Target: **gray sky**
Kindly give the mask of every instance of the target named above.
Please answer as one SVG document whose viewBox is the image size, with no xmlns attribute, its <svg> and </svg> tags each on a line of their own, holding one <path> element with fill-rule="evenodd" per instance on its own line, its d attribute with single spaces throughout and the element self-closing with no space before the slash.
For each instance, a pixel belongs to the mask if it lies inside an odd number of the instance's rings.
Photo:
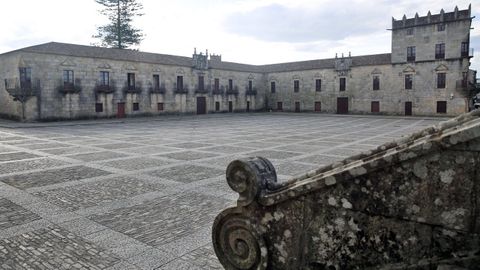
<svg viewBox="0 0 480 270">
<path fill-rule="evenodd" d="M 139 49 L 143 51 L 186 56 L 191 56 L 194 47 L 202 51 L 208 49 L 210 53 L 222 54 L 222 60 L 253 64 L 264 64 L 335 57 L 335 52 L 356 55 L 387 53 L 391 51 L 391 33 L 385 29 L 391 28 L 391 17 L 399 19 L 405 14 L 410 18 L 417 12 L 423 17 L 430 9 L 432 14 L 439 13 L 442 7 L 447 12 L 453 11 L 456 4 L 461 9 L 467 9 L 470 1 L 428 0 L 417 1 L 403 0 L 368 1 L 362 0 L 346 1 L 340 0 L 154 0 L 140 0 L 144 5 L 145 16 L 135 20 L 135 25 L 144 30 L 146 36 Z M 106 22 L 105 18 L 97 12 L 101 7 L 92 0 L 17 0 L 3 2 L 0 20 L 0 53 L 24 47 L 52 41 L 89 45 L 97 41 L 91 37 L 96 33 L 96 27 Z M 480 52 L 480 5 L 472 4 L 474 20 L 470 46 Z M 471 68 L 480 70 L 480 54 L 476 52 Z"/>
</svg>

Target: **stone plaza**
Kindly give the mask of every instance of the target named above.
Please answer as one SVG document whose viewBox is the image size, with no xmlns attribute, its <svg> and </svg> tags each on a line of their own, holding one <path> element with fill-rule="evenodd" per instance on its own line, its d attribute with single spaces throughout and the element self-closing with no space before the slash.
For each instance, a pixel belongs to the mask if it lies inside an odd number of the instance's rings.
<svg viewBox="0 0 480 270">
<path fill-rule="evenodd" d="M 222 269 L 211 246 L 211 229 L 214 218 L 222 209 L 235 204 L 238 195 L 229 188 L 225 179 L 225 170 L 229 162 L 241 157 L 256 156 L 266 157 L 275 165 L 280 181 L 364 151 L 440 122 L 445 118 L 272 113 L 256 114 L 221 114 L 198 116 L 180 116 L 75 122 L 20 124 L 2 122 L 0 129 L 0 269 Z"/>
</svg>

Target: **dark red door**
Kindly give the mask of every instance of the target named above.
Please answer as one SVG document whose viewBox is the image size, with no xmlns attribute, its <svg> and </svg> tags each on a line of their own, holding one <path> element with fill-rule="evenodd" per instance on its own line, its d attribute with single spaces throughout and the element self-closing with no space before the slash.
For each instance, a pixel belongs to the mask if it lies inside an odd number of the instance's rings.
<svg viewBox="0 0 480 270">
<path fill-rule="evenodd" d="M 197 114 L 206 114 L 206 97 L 197 97 Z"/>
<path fill-rule="evenodd" d="M 379 101 L 372 101 L 371 104 L 371 112 L 374 113 L 379 113 L 380 111 L 380 106 Z"/>
<path fill-rule="evenodd" d="M 123 103 L 118 103 L 117 106 L 117 118 L 124 118 L 125 116 L 125 103 L 121 102 Z"/>
<path fill-rule="evenodd" d="M 320 112 L 321 110 L 321 102 L 315 102 L 315 112 Z"/>
<path fill-rule="evenodd" d="M 338 97 L 337 100 L 337 114 L 348 114 L 348 98 L 346 97 Z"/>
<path fill-rule="evenodd" d="M 277 110 L 279 111 L 283 111 L 283 103 L 281 102 L 277 102 Z"/>
<path fill-rule="evenodd" d="M 300 112 L 300 102 L 295 102 L 295 112 Z"/>
<path fill-rule="evenodd" d="M 412 114 L 412 102 L 405 102 L 405 115 L 407 116 L 411 116 Z"/>
</svg>

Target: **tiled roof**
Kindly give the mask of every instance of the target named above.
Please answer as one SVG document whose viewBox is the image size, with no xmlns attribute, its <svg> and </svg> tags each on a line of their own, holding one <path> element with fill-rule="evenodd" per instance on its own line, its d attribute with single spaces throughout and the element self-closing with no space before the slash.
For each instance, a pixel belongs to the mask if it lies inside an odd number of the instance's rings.
<svg viewBox="0 0 480 270">
<path fill-rule="evenodd" d="M 125 49 L 116 49 L 90 46 L 51 42 L 17 50 L 15 51 L 38 53 L 52 54 L 69 56 L 95 58 L 149 63 L 192 67 L 192 58 L 188 57 L 160 54 L 143 52 Z M 210 67 L 216 69 L 258 73 L 267 72 L 282 72 L 306 70 L 317 69 L 327 69 L 334 68 L 334 58 L 330 59 L 325 59 L 284 63 L 268 65 L 251 65 L 221 61 L 222 62 L 210 61 Z M 369 55 L 352 57 L 352 66 L 376 65 L 391 64 L 391 54 L 378 54 L 376 55 Z"/>
</svg>

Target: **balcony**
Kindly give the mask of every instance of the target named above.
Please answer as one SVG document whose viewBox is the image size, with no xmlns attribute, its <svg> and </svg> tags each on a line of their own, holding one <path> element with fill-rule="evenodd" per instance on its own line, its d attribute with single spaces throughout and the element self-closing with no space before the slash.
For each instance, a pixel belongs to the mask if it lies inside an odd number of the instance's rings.
<svg viewBox="0 0 480 270">
<path fill-rule="evenodd" d="M 62 94 L 70 94 L 79 93 L 82 89 L 81 84 L 81 80 L 79 79 L 75 79 L 74 83 L 69 82 L 65 82 L 62 80 L 60 80 L 57 84 L 57 91 L 61 93 Z"/>
<path fill-rule="evenodd" d="M 160 84 L 162 85 L 158 85 L 154 86 L 150 85 L 149 89 L 149 93 L 152 94 L 164 94 L 166 93 L 166 89 L 165 84 Z"/>
<path fill-rule="evenodd" d="M 188 85 L 179 85 L 178 88 L 176 83 L 174 83 L 173 88 L 173 92 L 176 94 L 188 94 L 189 90 L 189 89 Z"/>
<path fill-rule="evenodd" d="M 436 60 L 445 59 L 445 53 L 437 53 L 436 52 L 435 57 Z"/>
<path fill-rule="evenodd" d="M 246 96 L 256 96 L 257 94 L 257 89 L 255 88 L 249 90 L 248 88 L 246 91 Z"/>
<path fill-rule="evenodd" d="M 238 95 L 239 93 L 238 87 L 236 86 L 234 86 L 232 90 L 232 88 L 228 89 L 227 88 L 226 94 L 229 95 Z"/>
<path fill-rule="evenodd" d="M 115 88 L 113 83 L 111 82 L 107 85 L 108 84 L 103 84 L 99 82 L 98 82 L 94 88 L 94 91 L 97 93 L 102 93 L 107 94 L 115 92 Z"/>
<path fill-rule="evenodd" d="M 5 86 L 6 91 L 14 98 L 14 101 L 19 101 L 23 103 L 29 98 L 36 95 L 40 89 L 40 79 L 33 79 L 24 81 L 20 81 L 19 78 L 10 78 L 4 80 Z"/>
<path fill-rule="evenodd" d="M 196 86 L 195 89 L 195 93 L 198 94 L 208 94 L 210 91 L 210 87 L 204 88 L 206 87 L 200 87 Z"/>
<path fill-rule="evenodd" d="M 416 56 L 407 56 L 407 62 L 415 62 L 416 60 Z"/>
<path fill-rule="evenodd" d="M 141 83 L 138 82 L 132 85 L 128 85 L 128 84 L 129 83 L 125 82 L 123 89 L 122 89 L 124 93 L 133 94 L 140 94 L 142 91 Z"/>
<path fill-rule="evenodd" d="M 225 88 L 226 87 L 222 86 L 217 89 L 213 89 L 212 91 L 212 95 L 223 95 L 225 92 Z"/>
</svg>

